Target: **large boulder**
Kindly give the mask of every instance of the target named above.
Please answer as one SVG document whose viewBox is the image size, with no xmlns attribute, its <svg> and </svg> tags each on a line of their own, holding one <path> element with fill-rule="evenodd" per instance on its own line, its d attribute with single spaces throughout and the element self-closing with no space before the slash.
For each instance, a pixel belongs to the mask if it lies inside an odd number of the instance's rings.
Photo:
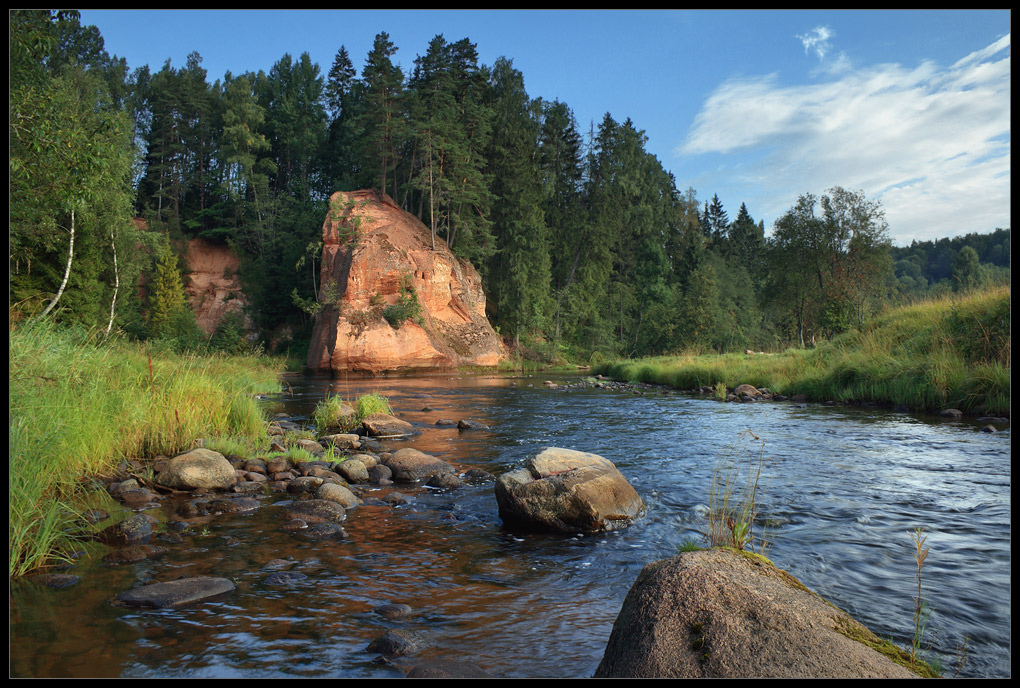
<svg viewBox="0 0 1020 688">
<path fill-rule="evenodd" d="M 175 457 L 168 462 L 158 477 L 157 483 L 165 487 L 180 490 L 211 489 L 223 489 L 231 487 L 237 482 L 236 472 L 233 466 L 222 454 L 208 449 L 199 448 Z"/>
<path fill-rule="evenodd" d="M 645 504 L 613 463 L 598 455 L 562 448 L 546 448 L 526 463 L 525 467 L 501 475 L 496 483 L 495 492 L 501 518 L 508 527 L 570 533 L 607 531 L 626 526 L 644 512 Z"/>
<path fill-rule="evenodd" d="M 442 239 L 433 240 L 431 233 L 416 217 L 400 209 L 389 197 L 374 190 L 333 194 L 323 228 L 323 247 L 321 278 L 323 308 L 316 317 L 307 362 L 309 369 L 321 371 L 355 370 L 376 373 L 388 370 L 494 366 L 506 357 L 502 343 L 485 317 L 485 298 L 478 272 L 467 262 L 455 256 Z"/>
<path fill-rule="evenodd" d="M 889 657 L 909 662 L 908 654 L 883 641 L 846 614 L 806 588 L 798 580 L 759 555 L 730 550 L 716 549 L 685 553 L 646 565 L 630 590 L 615 623 L 596 677 L 702 678 L 707 677 L 785 677 L 798 678 L 917 677 L 915 673 Z"/>
</svg>

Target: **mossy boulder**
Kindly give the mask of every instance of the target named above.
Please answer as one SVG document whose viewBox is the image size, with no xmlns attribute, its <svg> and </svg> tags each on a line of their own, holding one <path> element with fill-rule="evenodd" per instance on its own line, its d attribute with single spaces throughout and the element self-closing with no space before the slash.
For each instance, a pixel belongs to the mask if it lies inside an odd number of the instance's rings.
<svg viewBox="0 0 1020 688">
<path fill-rule="evenodd" d="M 926 664 L 910 665 L 909 654 L 881 640 L 848 615 L 808 589 L 790 574 L 777 568 L 765 557 L 724 548 L 683 553 L 673 558 L 650 563 L 640 572 L 617 618 L 595 677 L 719 678 L 757 677 L 764 678 L 904 678 L 931 674 Z"/>
</svg>

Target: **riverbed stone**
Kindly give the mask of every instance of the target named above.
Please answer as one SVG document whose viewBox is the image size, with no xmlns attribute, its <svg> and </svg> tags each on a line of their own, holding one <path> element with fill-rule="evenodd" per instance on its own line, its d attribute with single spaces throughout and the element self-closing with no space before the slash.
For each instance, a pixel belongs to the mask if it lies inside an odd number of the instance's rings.
<svg viewBox="0 0 1020 688">
<path fill-rule="evenodd" d="M 134 514 L 118 524 L 111 525 L 98 533 L 97 538 L 105 543 L 113 545 L 120 545 L 142 543 L 148 540 L 153 535 L 153 525 L 158 522 L 155 518 L 147 514 Z"/>
<path fill-rule="evenodd" d="M 467 419 L 462 419 L 458 421 L 457 426 L 459 430 L 488 430 L 489 426 L 481 422 Z"/>
<path fill-rule="evenodd" d="M 219 499 L 210 502 L 209 507 L 210 512 L 221 514 L 250 512 L 256 510 L 261 506 L 261 502 L 257 499 L 250 497 L 243 497 L 239 498 Z"/>
<path fill-rule="evenodd" d="M 412 607 L 406 604 L 396 603 L 388 603 L 373 608 L 373 612 L 390 620 L 395 620 L 404 618 L 410 616 L 413 612 Z"/>
<path fill-rule="evenodd" d="M 159 475 L 157 481 L 162 486 L 179 490 L 190 490 L 203 489 L 212 490 L 229 488 L 237 482 L 234 468 L 222 454 L 208 449 L 200 448 L 177 456 L 167 462 L 165 469 Z"/>
<path fill-rule="evenodd" d="M 166 547 L 146 545 L 137 545 L 115 550 L 109 553 L 102 558 L 102 564 L 105 566 L 116 566 L 139 562 L 165 553 L 169 550 Z"/>
<path fill-rule="evenodd" d="M 431 646 L 430 641 L 421 632 L 408 629 L 391 629 L 375 640 L 365 649 L 369 652 L 378 653 L 387 656 L 404 656 L 418 653 Z"/>
<path fill-rule="evenodd" d="M 749 397 L 753 398 L 758 397 L 761 393 L 758 389 L 751 385 L 747 384 L 740 384 L 732 391 L 736 396 L 741 398 L 745 397 Z"/>
<path fill-rule="evenodd" d="M 360 501 L 356 495 L 345 486 L 333 483 L 324 483 L 315 490 L 315 498 L 335 502 L 346 509 L 354 508 L 358 505 Z"/>
<path fill-rule="evenodd" d="M 47 572 L 31 576 L 29 580 L 55 590 L 69 587 L 74 585 L 81 581 L 81 576 L 71 574 L 59 573 L 51 573 Z"/>
<path fill-rule="evenodd" d="M 407 678 L 495 678 L 476 665 L 471 663 L 451 660 L 429 660 L 415 664 L 405 676 Z"/>
<path fill-rule="evenodd" d="M 379 464 L 368 469 L 368 474 L 370 482 L 381 485 L 385 485 L 392 484 L 392 471 L 386 466 L 382 464 Z"/>
<path fill-rule="evenodd" d="M 345 539 L 347 534 L 344 528 L 335 523 L 322 522 L 310 524 L 306 529 L 302 530 L 297 533 L 303 539 L 314 541 L 320 541 L 328 538 L 339 539 Z"/>
<path fill-rule="evenodd" d="M 325 482 L 322 478 L 314 476 L 302 476 L 295 477 L 288 482 L 287 491 L 292 494 L 310 493 L 314 491 Z"/>
<path fill-rule="evenodd" d="M 325 446 L 331 446 L 341 451 L 348 450 L 357 449 L 361 447 L 361 436 L 351 433 L 340 433 L 338 434 L 327 435 L 320 438 L 319 442 Z"/>
<path fill-rule="evenodd" d="M 595 677 L 692 678 L 811 678 L 916 677 L 914 673 L 864 643 L 882 643 L 870 631 L 759 555 L 730 550 L 714 549 L 683 553 L 670 559 L 652 562 L 641 571 L 623 603 Z"/>
<path fill-rule="evenodd" d="M 336 469 L 339 474 L 350 483 L 365 483 L 369 481 L 368 467 L 361 461 L 353 459 L 349 459 L 336 465 Z"/>
<path fill-rule="evenodd" d="M 110 602 L 116 606 L 139 608 L 177 608 L 227 595 L 235 589 L 234 583 L 225 577 L 199 576 L 145 585 L 119 594 Z"/>
<path fill-rule="evenodd" d="M 435 475 L 443 473 L 456 473 L 455 468 L 450 464 L 442 460 L 412 448 L 402 448 L 392 453 L 385 463 L 393 473 L 393 480 L 399 482 L 416 482 L 428 479 Z"/>
<path fill-rule="evenodd" d="M 420 434 L 420 431 L 411 424 L 405 421 L 396 418 L 388 414 L 377 413 L 367 416 L 363 421 L 363 426 L 367 435 L 374 437 L 395 437 L 415 435 Z"/>
<path fill-rule="evenodd" d="M 442 473 L 431 476 L 426 483 L 427 486 L 442 489 L 454 489 L 462 486 L 463 482 L 459 476 L 454 473 Z"/>
<path fill-rule="evenodd" d="M 294 571 L 278 571 L 268 575 L 263 581 L 264 585 L 275 586 L 288 587 L 305 580 L 309 577 L 306 574 Z"/>
<path fill-rule="evenodd" d="M 549 447 L 527 461 L 524 467 L 501 475 L 496 482 L 495 490 L 500 516 L 505 525 L 520 529 L 571 533 L 602 532 L 624 527 L 644 512 L 645 504 L 613 463 L 598 455 L 574 450 Z"/>
<path fill-rule="evenodd" d="M 342 523 L 346 518 L 345 508 L 334 502 L 322 499 L 311 499 L 290 504 L 285 508 L 289 519 L 300 519 L 309 524 L 323 522 Z"/>
</svg>

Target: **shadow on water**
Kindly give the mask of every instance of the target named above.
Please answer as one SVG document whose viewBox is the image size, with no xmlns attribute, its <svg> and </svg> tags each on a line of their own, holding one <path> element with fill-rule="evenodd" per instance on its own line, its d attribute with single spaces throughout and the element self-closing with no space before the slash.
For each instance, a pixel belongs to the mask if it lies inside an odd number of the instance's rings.
<svg viewBox="0 0 1020 688">
<path fill-rule="evenodd" d="M 396 414 L 423 429 L 423 435 L 387 447 L 411 446 L 447 460 L 463 471 L 476 467 L 498 474 L 514 467 L 545 446 L 561 446 L 599 453 L 614 462 L 643 496 L 649 513 L 625 531 L 587 537 L 517 534 L 502 529 L 490 481 L 443 492 L 420 486 L 370 487 L 346 521 L 347 539 L 312 542 L 282 530 L 281 495 L 267 496 L 255 513 L 218 516 L 190 527 L 163 557 L 112 569 L 98 566 L 106 548 L 90 545 L 91 558 L 75 567 L 83 582 L 64 590 L 50 590 L 25 580 L 11 590 L 11 675 L 16 676 L 244 677 L 400 677 L 422 657 L 472 662 L 493 675 L 509 677 L 585 677 L 594 673 L 624 596 L 645 563 L 674 554 L 682 539 L 699 535 L 716 458 L 748 428 L 766 441 L 761 508 L 770 525 L 770 557 L 820 594 L 902 646 L 909 646 L 916 581 L 909 530 L 923 525 L 932 548 L 924 573 L 924 593 L 934 609 L 926 638 L 951 675 L 956 644 L 969 635 L 966 676 L 1010 675 L 1010 432 L 984 434 L 971 422 L 938 422 L 884 411 L 784 404 L 723 404 L 705 398 L 545 386 L 542 377 L 444 374 L 426 376 L 336 379 L 293 376 L 289 393 L 267 400 L 270 412 L 306 419 L 326 393 L 352 398 L 370 392 L 387 396 Z M 108 604 L 113 595 L 145 582 L 202 574 L 231 577 L 238 589 L 225 600 L 167 612 L 126 610 Z M 400 627 L 425 632 L 432 647 L 421 655 L 383 660 L 364 648 L 388 629 Z M 390 621 L 372 610 L 390 601 L 412 606 L 410 617 Z M 434 425 L 440 419 L 481 421 L 489 430 L 460 431 Z M 408 503 L 394 507 L 379 501 L 394 489 L 407 496 Z M 294 572 L 283 585 L 269 576 L 278 571 Z M 167 520 L 175 507 L 165 502 L 156 517 Z"/>
</svg>

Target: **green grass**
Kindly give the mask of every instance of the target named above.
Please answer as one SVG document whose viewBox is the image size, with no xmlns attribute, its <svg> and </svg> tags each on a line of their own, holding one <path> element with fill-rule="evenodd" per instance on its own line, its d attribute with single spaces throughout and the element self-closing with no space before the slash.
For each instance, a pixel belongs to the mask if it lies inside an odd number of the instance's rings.
<svg viewBox="0 0 1020 688">
<path fill-rule="evenodd" d="M 312 414 L 312 420 L 320 436 L 336 431 L 349 432 L 360 426 L 365 418 L 373 414 L 380 413 L 392 415 L 392 410 L 386 398 L 375 394 L 367 394 L 361 396 L 352 403 L 348 403 L 338 396 L 328 397 L 318 403 Z"/>
<path fill-rule="evenodd" d="M 747 383 L 782 395 L 803 394 L 816 401 L 858 402 L 867 401 L 906 405 L 912 409 L 934 411 L 949 407 L 972 412 L 1010 414 L 1010 288 L 1006 286 L 960 296 L 947 297 L 893 309 L 871 321 L 859 331 L 848 332 L 809 350 L 790 349 L 775 355 L 685 355 L 621 361 L 601 366 L 594 371 L 622 380 L 669 385 L 681 389 Z"/>
<path fill-rule="evenodd" d="M 90 476 L 109 474 L 122 459 L 174 454 L 192 447 L 198 438 L 231 436 L 255 442 L 266 434 L 266 421 L 253 395 L 278 391 L 278 361 L 250 356 L 153 354 L 142 345 L 112 340 L 102 345 L 95 336 L 45 323 L 11 329 L 9 344 L 10 407 L 9 504 L 9 576 L 19 576 L 62 557 L 74 545 L 72 533 L 82 489 Z"/>
</svg>

